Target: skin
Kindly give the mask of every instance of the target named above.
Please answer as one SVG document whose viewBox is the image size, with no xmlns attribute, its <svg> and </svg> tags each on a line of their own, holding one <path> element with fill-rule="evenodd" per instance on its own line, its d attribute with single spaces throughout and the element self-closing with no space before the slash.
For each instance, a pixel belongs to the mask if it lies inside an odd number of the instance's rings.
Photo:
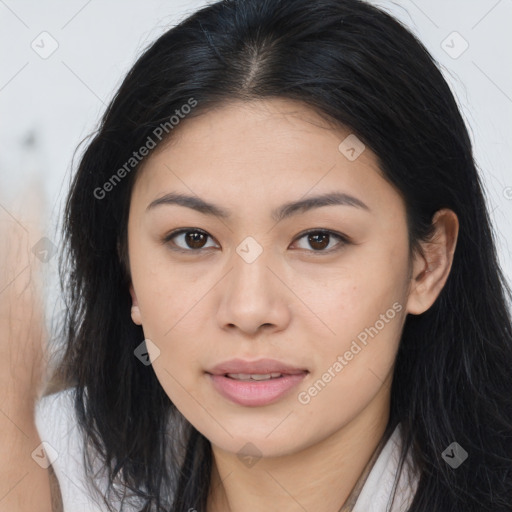
<svg viewBox="0 0 512 512">
<path fill-rule="evenodd" d="M 0 511 L 33 511 L 50 512 L 57 509 L 52 507 L 52 498 L 50 486 L 50 472 L 47 468 L 47 460 L 41 448 L 41 442 L 35 421 L 35 404 L 42 392 L 45 378 L 47 334 L 45 328 L 41 261 L 32 253 L 32 249 L 42 236 L 41 226 L 37 220 L 41 218 L 43 210 L 36 197 L 31 195 L 31 190 L 27 189 L 25 194 L 20 194 L 24 201 L 21 205 L 16 202 L 3 207 L 0 213 L 0 235 L 5 242 L 0 248 L 0 473 Z"/>
<path fill-rule="evenodd" d="M 445 283 L 451 267 L 458 231 L 457 215 L 448 210 L 438 211 L 434 219 L 437 228 L 434 242 L 422 246 L 426 254 L 409 260 L 405 205 L 398 191 L 384 179 L 373 153 L 367 148 L 352 162 L 337 147 L 351 131 L 330 125 L 304 104 L 283 98 L 229 103 L 182 122 L 167 145 L 159 147 L 146 161 L 133 188 L 128 225 L 128 249 L 131 276 L 132 318 L 161 352 L 150 351 L 155 372 L 168 396 L 188 420 L 211 441 L 214 461 L 208 511 L 280 511 L 309 510 L 335 512 L 346 502 L 381 439 L 388 420 L 393 367 L 406 314 L 421 314 L 432 305 Z M 267 356 L 310 371 L 300 385 L 275 403 L 256 407 L 238 406 L 219 394 L 212 386 L 205 370 L 234 357 L 253 360 Z M 401 309 L 307 405 L 298 401 L 298 393 L 307 391 L 350 347 L 357 335 L 377 322 L 397 302 Z M 331 191 L 345 192 L 363 201 L 370 210 L 343 205 L 332 205 L 305 211 L 276 223 L 269 212 L 284 203 Z M 232 211 L 229 220 L 207 215 L 183 206 L 165 204 L 147 210 L 148 204 L 172 191 L 194 195 Z M 165 243 L 161 239 L 177 228 L 198 228 L 207 232 L 202 251 L 190 247 L 182 234 Z M 334 235 L 321 246 L 300 233 L 313 228 L 334 231 L 350 238 L 344 246 Z M 235 251 L 248 235 L 260 245 L 263 252 L 250 264 Z M 261 456 L 250 468 L 237 455 L 249 441 Z"/>
</svg>

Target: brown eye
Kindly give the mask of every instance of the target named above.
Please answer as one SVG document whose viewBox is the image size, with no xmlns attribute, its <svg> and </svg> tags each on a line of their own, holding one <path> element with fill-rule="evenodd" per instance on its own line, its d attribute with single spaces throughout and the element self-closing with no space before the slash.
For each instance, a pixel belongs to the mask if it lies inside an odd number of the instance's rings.
<svg viewBox="0 0 512 512">
<path fill-rule="evenodd" d="M 205 232 L 201 230 L 193 228 L 188 229 L 182 229 L 171 233 L 164 238 L 164 243 L 171 243 L 176 246 L 178 251 L 189 252 L 198 251 L 203 249 L 213 247 L 211 246 L 204 246 L 210 236 Z"/>
<path fill-rule="evenodd" d="M 318 252 L 329 253 L 336 250 L 349 243 L 347 238 L 331 231 L 323 230 L 312 230 L 305 233 L 298 237 L 297 240 L 306 239 L 306 242 L 309 247 L 301 247 L 301 249 L 309 250 L 310 252 Z M 338 244 L 332 245 L 333 240 L 338 240 Z M 330 246 L 328 250 L 325 249 Z"/>
<path fill-rule="evenodd" d="M 175 231 L 164 237 L 163 242 L 172 245 L 171 249 L 180 252 L 199 252 L 203 250 L 215 247 L 206 245 L 208 238 L 213 238 L 206 232 L 196 228 L 188 228 Z M 307 243 L 307 247 L 299 247 L 310 252 L 327 253 L 334 252 L 350 242 L 346 237 L 328 230 L 311 230 L 296 238 L 296 240 L 306 239 Z M 332 242 L 338 241 L 337 244 Z"/>
<path fill-rule="evenodd" d="M 324 249 L 329 245 L 330 237 L 327 233 L 314 233 L 308 235 L 308 241 L 312 247 L 316 250 L 320 250 Z"/>
<path fill-rule="evenodd" d="M 197 249 L 202 248 L 205 243 L 207 237 L 204 233 L 196 232 L 186 232 L 184 238 L 185 242 L 190 248 Z"/>
</svg>

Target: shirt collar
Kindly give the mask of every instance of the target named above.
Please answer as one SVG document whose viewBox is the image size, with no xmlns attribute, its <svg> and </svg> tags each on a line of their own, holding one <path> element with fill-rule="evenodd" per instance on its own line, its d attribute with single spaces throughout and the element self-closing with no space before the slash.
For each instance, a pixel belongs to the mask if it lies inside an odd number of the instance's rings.
<svg viewBox="0 0 512 512">
<path fill-rule="evenodd" d="M 402 445 L 402 426 L 398 424 L 379 455 L 369 474 L 353 508 L 351 512 L 387 512 L 387 505 L 393 491 L 395 478 L 398 468 L 400 452 Z M 410 450 L 401 472 L 397 486 L 395 500 L 390 512 L 400 512 L 406 510 L 412 501 L 417 488 L 418 477 L 413 470 L 414 467 Z"/>
</svg>

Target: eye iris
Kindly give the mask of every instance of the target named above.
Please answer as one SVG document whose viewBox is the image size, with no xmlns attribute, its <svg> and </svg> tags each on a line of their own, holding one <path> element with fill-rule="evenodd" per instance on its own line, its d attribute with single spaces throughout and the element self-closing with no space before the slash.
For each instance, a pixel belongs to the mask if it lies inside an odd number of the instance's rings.
<svg viewBox="0 0 512 512">
<path fill-rule="evenodd" d="M 328 246 L 329 242 L 329 235 L 325 233 L 313 233 L 308 235 L 308 240 L 311 245 L 314 249 L 323 249 Z M 318 242 L 318 238 L 323 238 L 324 242 Z"/>
<path fill-rule="evenodd" d="M 202 248 L 205 242 L 206 238 L 205 234 L 197 231 L 190 231 L 185 233 L 185 237 L 187 245 L 192 248 Z"/>
</svg>

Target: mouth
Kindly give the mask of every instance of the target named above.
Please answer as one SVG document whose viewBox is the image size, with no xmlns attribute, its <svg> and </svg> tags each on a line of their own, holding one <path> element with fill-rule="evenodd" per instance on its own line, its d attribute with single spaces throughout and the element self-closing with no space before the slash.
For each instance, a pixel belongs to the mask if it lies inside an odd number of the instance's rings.
<svg viewBox="0 0 512 512">
<path fill-rule="evenodd" d="M 309 370 L 303 367 L 295 366 L 273 359 L 262 359 L 250 361 L 236 358 L 226 361 L 215 366 L 206 372 L 215 375 L 228 375 L 241 380 L 247 377 L 255 377 L 255 381 L 259 378 L 277 378 L 283 375 L 292 375 L 302 373 Z"/>
<path fill-rule="evenodd" d="M 309 374 L 309 370 L 290 366 L 275 360 L 262 360 L 250 362 L 237 359 L 223 363 L 206 372 L 215 390 L 222 396 L 235 404 L 250 407 L 269 405 L 283 399 Z"/>
<path fill-rule="evenodd" d="M 283 377 L 284 374 L 277 372 L 265 374 L 257 374 L 231 373 L 224 375 L 227 377 L 235 380 L 248 381 L 252 380 L 255 381 L 264 381 Z"/>
</svg>

